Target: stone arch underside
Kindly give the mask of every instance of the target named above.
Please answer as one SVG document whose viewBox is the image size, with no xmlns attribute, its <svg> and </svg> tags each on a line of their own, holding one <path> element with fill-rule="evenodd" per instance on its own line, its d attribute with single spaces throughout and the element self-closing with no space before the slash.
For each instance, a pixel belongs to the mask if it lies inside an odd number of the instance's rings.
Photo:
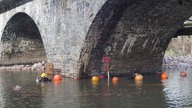
<svg viewBox="0 0 192 108">
<path fill-rule="evenodd" d="M 0 13 L 2 13 L 17 7 L 18 6 L 22 5 L 31 1 L 33 0 L 0 0 Z"/>
<path fill-rule="evenodd" d="M 111 59 L 110 66 L 111 73 L 118 74 L 125 74 L 135 72 L 149 73 L 152 72 L 161 71 L 162 60 L 166 49 L 169 43 L 172 38 L 183 24 L 192 14 L 192 5 L 191 1 L 187 0 L 180 1 L 174 0 L 124 0 L 108 0 L 99 11 L 91 25 L 85 40 L 85 44 L 82 50 L 80 61 L 81 66 L 80 70 L 81 76 L 85 75 L 97 73 L 101 73 L 105 72 L 104 63 L 101 62 L 102 56 L 109 55 Z"/>
<path fill-rule="evenodd" d="M 7 24 L 4 29 L 1 39 L 1 55 L 0 64 L 3 65 L 23 64 L 29 64 L 41 61 L 46 61 L 46 54 L 43 43 L 41 37 L 40 33 L 35 23 L 31 17 L 24 13 L 16 13 L 7 23 Z"/>
</svg>

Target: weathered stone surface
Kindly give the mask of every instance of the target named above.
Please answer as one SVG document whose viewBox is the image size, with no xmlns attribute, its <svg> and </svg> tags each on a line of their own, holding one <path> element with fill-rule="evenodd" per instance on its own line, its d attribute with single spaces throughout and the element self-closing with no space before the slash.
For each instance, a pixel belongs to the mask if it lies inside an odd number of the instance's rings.
<svg viewBox="0 0 192 108">
<path fill-rule="evenodd" d="M 174 1 L 160 0 L 156 1 L 152 0 L 145 0 L 141 1 L 137 0 L 134 1 L 130 0 L 120 0 L 118 1 L 114 0 L 110 0 L 105 3 L 95 18 L 90 28 L 86 38 L 86 44 L 83 51 L 82 58 L 82 65 L 84 72 L 89 73 L 95 69 L 100 72 L 105 71 L 104 64 L 101 64 L 101 58 L 107 54 L 111 57 L 111 71 L 118 73 L 124 73 L 132 71 L 139 72 L 142 68 L 142 72 L 150 72 L 154 70 L 157 71 L 161 69 L 162 59 L 165 51 L 171 39 L 175 34 L 178 29 L 182 26 L 184 21 L 186 20 L 192 15 L 191 10 L 192 3 L 189 1 Z"/>
<path fill-rule="evenodd" d="M 2 43 L 1 62 L 0 64 L 3 65 L 22 64 L 26 64 L 24 63 L 30 64 L 28 63 L 33 63 L 46 60 L 46 55 L 43 43 L 37 27 L 33 20 L 26 14 L 24 13 L 18 13 L 15 15 L 8 21 L 1 38 Z"/>
<path fill-rule="evenodd" d="M 0 15 L 0 27 L 1 29 L 0 36 L 2 36 L 4 32 L 4 28 L 8 27 L 7 24 L 10 19 L 16 14 L 20 12 L 27 14 L 35 23 L 39 31 L 46 54 L 47 62 L 51 62 L 54 63 L 55 68 L 61 68 L 62 70 L 62 74 L 68 76 L 74 76 L 74 75 L 78 76 L 79 74 L 79 64 L 80 52 L 84 44 L 84 40 L 87 32 L 91 23 L 98 11 L 104 3 L 106 1 L 97 1 L 93 0 L 88 2 L 79 0 L 68 0 L 64 1 L 52 0 L 45 0 L 37 1 L 39 0 L 34 0 L 16 8 L 9 11 L 5 12 Z M 4 47 L 0 47 L 0 52 L 4 51 Z M 3 46 L 3 43 L 1 39 L 1 46 Z M 1 52 L 1 56 L 2 58 L 2 54 Z M 33 40 L 28 40 L 31 41 Z"/>
<path fill-rule="evenodd" d="M 33 1 L 31 0 L 0 0 L 0 13 L 2 13 L 17 7 L 18 6 L 22 5 L 28 2 Z"/>
<path fill-rule="evenodd" d="M 20 12 L 24 13 L 30 17 L 34 22 L 39 32 L 40 36 L 34 35 L 40 38 L 30 39 L 31 30 L 24 30 L 27 26 L 27 20 L 23 20 L 22 26 L 21 30 L 27 31 L 24 35 L 19 37 L 20 40 L 13 42 L 15 44 L 25 40 L 25 44 L 19 47 L 27 46 L 22 49 L 17 50 L 18 47 L 14 47 L 14 51 L 20 51 L 25 53 L 15 55 L 15 57 L 20 55 L 31 55 L 30 50 L 24 50 L 39 46 L 45 47 L 41 48 L 32 51 L 40 58 L 42 57 L 47 59 L 47 62 L 52 62 L 56 68 L 61 68 L 63 75 L 71 77 L 74 76 L 81 76 L 90 74 L 95 71 L 100 72 L 105 72 L 104 64 L 101 63 L 101 57 L 107 54 L 111 57 L 111 70 L 116 73 L 120 72 L 125 73 L 130 72 L 130 70 L 134 70 L 142 68 L 148 71 L 157 68 L 161 65 L 164 52 L 171 39 L 177 31 L 183 24 L 183 22 L 189 18 L 192 14 L 192 5 L 191 1 L 187 0 L 180 1 L 174 0 L 123 0 L 58 0 L 33 0 L 9 11 L 0 14 L 0 24 L 1 48 L 0 46 L 1 57 L 6 58 L 7 54 L 2 53 L 10 51 L 7 48 L 13 44 L 8 43 L 2 44 L 7 30 L 8 34 L 12 34 L 10 29 L 14 29 L 18 27 L 18 24 L 10 24 L 8 23 L 12 17 Z M 9 39 L 14 39 L 14 35 L 8 35 Z M 39 40 L 40 45 L 33 44 Z M 15 33 L 21 33 L 19 31 Z M 31 22 L 29 25 L 32 26 Z"/>
</svg>

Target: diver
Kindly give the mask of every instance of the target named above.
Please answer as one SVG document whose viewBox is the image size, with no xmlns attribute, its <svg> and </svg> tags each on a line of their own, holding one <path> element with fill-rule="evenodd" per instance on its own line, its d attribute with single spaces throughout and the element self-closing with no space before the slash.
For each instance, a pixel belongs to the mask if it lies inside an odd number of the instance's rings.
<svg viewBox="0 0 192 108">
<path fill-rule="evenodd" d="M 135 76 L 139 73 L 133 73 L 132 75 L 127 78 L 129 79 L 135 79 Z"/>
<path fill-rule="evenodd" d="M 47 78 L 47 74 L 44 72 L 42 73 L 40 78 L 36 78 L 36 82 L 44 82 L 51 81 L 51 79 Z"/>
</svg>

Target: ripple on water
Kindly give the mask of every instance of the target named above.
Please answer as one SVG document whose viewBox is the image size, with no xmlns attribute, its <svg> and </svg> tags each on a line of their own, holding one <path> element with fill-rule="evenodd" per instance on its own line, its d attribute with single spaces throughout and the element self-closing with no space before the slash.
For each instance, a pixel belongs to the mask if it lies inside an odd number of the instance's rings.
<svg viewBox="0 0 192 108">
<path fill-rule="evenodd" d="M 165 84 L 165 88 L 163 90 L 165 93 L 165 98 L 167 102 L 169 108 L 177 108 L 192 107 L 191 105 L 192 103 L 192 81 L 191 79 L 192 77 L 189 73 L 187 77 L 181 78 L 179 75 L 180 71 L 174 71 L 174 74 L 173 72 L 168 75 L 170 76 L 168 81 L 166 82 L 162 82 Z"/>
<path fill-rule="evenodd" d="M 0 73 L 0 81 L 2 82 L 0 85 L 0 105 L 6 105 L 6 107 L 17 108 L 17 107 L 38 108 L 52 108 L 56 107 L 67 108 L 128 108 L 126 107 L 133 108 L 150 108 L 168 108 L 166 107 L 175 108 L 192 107 L 192 78 L 189 72 L 186 77 L 181 79 L 179 72 L 175 71 L 173 74 L 170 70 L 169 79 L 161 82 L 160 78 L 152 76 L 145 76 L 143 83 L 137 83 L 133 80 L 129 80 L 126 78 L 119 78 L 119 83 L 114 85 L 110 81 L 110 85 L 107 84 L 107 79 L 101 79 L 97 85 L 93 85 L 89 78 L 87 81 L 86 79 L 77 81 L 63 79 L 62 83 L 56 84 L 54 82 L 41 84 L 36 84 L 35 79 L 37 75 L 36 73 L 10 73 Z M 21 85 L 22 89 L 18 92 L 13 92 L 13 85 L 17 85 L 15 84 Z"/>
</svg>

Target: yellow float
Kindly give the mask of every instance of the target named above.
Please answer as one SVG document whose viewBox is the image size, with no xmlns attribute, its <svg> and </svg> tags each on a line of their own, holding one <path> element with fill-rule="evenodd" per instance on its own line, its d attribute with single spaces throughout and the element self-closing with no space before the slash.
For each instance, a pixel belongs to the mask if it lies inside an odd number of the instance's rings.
<svg viewBox="0 0 192 108">
<path fill-rule="evenodd" d="M 142 81 L 143 79 L 143 75 L 141 74 L 136 74 L 135 77 L 135 81 Z"/>
<path fill-rule="evenodd" d="M 98 82 L 99 81 L 99 77 L 97 76 L 92 76 L 92 80 L 91 78 L 92 82 Z"/>
</svg>

